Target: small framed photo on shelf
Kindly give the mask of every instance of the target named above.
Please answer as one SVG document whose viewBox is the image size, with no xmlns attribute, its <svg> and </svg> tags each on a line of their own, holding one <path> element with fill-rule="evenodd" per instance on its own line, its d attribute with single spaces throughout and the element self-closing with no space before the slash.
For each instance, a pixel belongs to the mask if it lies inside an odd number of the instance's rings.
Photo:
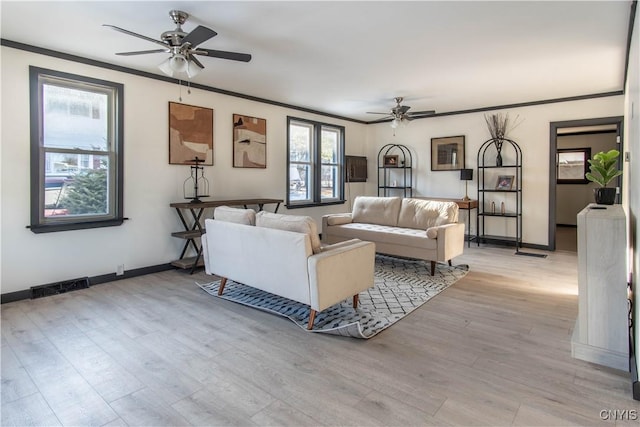
<svg viewBox="0 0 640 427">
<path fill-rule="evenodd" d="M 508 191 L 512 189 L 513 185 L 514 177 L 513 175 L 500 175 L 497 180 L 495 189 L 498 190 L 504 191 Z"/>
<path fill-rule="evenodd" d="M 397 167 L 399 162 L 399 156 L 397 155 L 385 155 L 383 161 L 385 167 Z"/>
</svg>

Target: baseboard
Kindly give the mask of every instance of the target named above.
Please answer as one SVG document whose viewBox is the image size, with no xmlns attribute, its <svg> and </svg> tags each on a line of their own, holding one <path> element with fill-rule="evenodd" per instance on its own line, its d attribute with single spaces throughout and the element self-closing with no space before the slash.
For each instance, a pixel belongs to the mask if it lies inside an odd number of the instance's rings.
<svg viewBox="0 0 640 427">
<path fill-rule="evenodd" d="M 124 275 L 117 275 L 113 273 L 97 276 L 89 277 L 89 282 L 90 286 L 145 275 L 175 269 L 170 263 L 152 266 L 139 268 L 125 271 Z M 31 298 L 32 293 L 31 289 L 27 289 L 14 292 L 4 293 L 0 295 L 0 303 L 3 304 Z M 44 285 L 36 285 L 40 287 Z"/>
</svg>

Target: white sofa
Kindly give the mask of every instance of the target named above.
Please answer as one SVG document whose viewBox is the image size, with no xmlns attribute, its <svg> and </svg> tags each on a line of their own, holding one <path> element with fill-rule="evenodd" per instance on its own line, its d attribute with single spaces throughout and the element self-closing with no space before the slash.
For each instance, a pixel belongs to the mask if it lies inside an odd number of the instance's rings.
<svg viewBox="0 0 640 427">
<path fill-rule="evenodd" d="M 223 207 L 217 207 L 214 212 L 214 219 L 205 220 L 206 233 L 202 237 L 203 252 L 206 273 L 222 277 L 218 293 L 222 295 L 227 279 L 266 291 L 310 306 L 308 329 L 312 329 L 316 313 L 353 296 L 353 306 L 357 307 L 358 293 L 374 285 L 375 245 L 355 239 L 334 245 L 321 246 L 316 224 L 311 217 L 274 214 L 262 211 L 257 214 L 252 210 Z"/>
<path fill-rule="evenodd" d="M 355 199 L 352 213 L 324 215 L 322 223 L 322 242 L 329 244 L 356 238 L 375 243 L 378 253 L 425 260 L 431 262 L 431 275 L 435 274 L 436 262 L 447 262 L 451 265 L 451 259 L 463 253 L 465 225 L 458 222 L 458 205 L 454 202 L 438 201 L 393 197 L 368 197 L 360 196 Z"/>
</svg>

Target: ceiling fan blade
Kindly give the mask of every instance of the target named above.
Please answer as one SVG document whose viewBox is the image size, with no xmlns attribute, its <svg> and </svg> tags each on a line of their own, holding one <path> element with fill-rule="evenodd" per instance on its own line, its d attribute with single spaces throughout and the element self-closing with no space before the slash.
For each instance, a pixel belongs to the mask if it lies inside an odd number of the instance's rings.
<svg viewBox="0 0 640 427">
<path fill-rule="evenodd" d="M 189 59 L 193 61 L 196 65 L 202 69 L 204 69 L 205 68 L 203 64 L 193 55 L 189 55 Z"/>
<path fill-rule="evenodd" d="M 198 26 L 184 37 L 182 40 L 182 44 L 189 43 L 193 48 L 204 42 L 212 38 L 218 34 L 215 31 L 209 28 L 202 26 Z"/>
<path fill-rule="evenodd" d="M 434 110 L 427 110 L 425 111 L 421 111 L 417 112 L 409 113 L 410 116 L 414 118 L 420 117 L 424 117 L 433 115 L 437 112 Z"/>
<path fill-rule="evenodd" d="M 103 24 L 103 26 L 109 27 L 117 31 L 121 32 L 125 34 L 146 40 L 163 46 L 166 47 L 168 46 L 165 42 L 158 40 L 142 35 L 133 32 L 113 25 L 107 24 Z"/>
<path fill-rule="evenodd" d="M 404 105 L 406 106 L 400 106 L 397 108 L 400 114 L 404 114 L 412 107 Z"/>
<path fill-rule="evenodd" d="M 211 57 L 247 62 L 251 60 L 252 56 L 249 54 L 216 50 L 206 49 L 198 49 L 191 52 L 192 54 L 196 54 L 205 55 Z"/>
<path fill-rule="evenodd" d="M 365 112 L 368 114 L 375 114 L 390 115 L 388 112 Z"/>
<path fill-rule="evenodd" d="M 116 55 L 124 56 L 128 56 L 144 54 L 159 53 L 167 53 L 171 51 L 168 49 L 157 49 L 155 50 L 137 51 L 116 53 Z"/>
</svg>

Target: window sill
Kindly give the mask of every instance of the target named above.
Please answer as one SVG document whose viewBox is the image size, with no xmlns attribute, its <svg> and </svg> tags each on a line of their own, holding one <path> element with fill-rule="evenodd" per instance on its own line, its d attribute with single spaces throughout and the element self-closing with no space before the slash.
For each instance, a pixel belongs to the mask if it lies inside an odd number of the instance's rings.
<svg viewBox="0 0 640 427">
<path fill-rule="evenodd" d="M 42 224 L 38 224 L 27 226 L 32 232 L 37 234 L 53 232 L 66 231 L 85 229 L 101 228 L 103 227 L 120 226 L 127 218 L 116 218 L 116 219 L 97 221 L 93 221 L 69 223 Z"/>
<path fill-rule="evenodd" d="M 315 203 L 293 204 L 285 204 L 285 207 L 288 209 L 309 208 L 312 207 L 318 207 L 334 205 L 342 204 L 346 203 L 346 200 L 337 200 L 335 201 L 319 203 Z"/>
</svg>

